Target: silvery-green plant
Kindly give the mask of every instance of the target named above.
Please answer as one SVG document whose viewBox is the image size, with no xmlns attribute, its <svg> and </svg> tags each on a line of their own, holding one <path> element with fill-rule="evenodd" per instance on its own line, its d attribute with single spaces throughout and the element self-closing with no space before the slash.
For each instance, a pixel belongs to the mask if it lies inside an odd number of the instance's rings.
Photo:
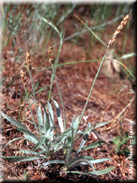
<svg viewBox="0 0 137 183">
<path fill-rule="evenodd" d="M 93 172 L 87 172 L 84 174 L 92 174 L 99 175 L 107 173 L 113 169 L 114 169 L 114 166 L 105 169 L 100 171 L 96 171 L 93 164 L 95 163 L 99 163 L 101 162 L 110 160 L 109 158 L 97 159 L 93 159 L 92 157 L 88 156 L 78 156 L 79 152 L 97 147 L 103 144 L 105 142 L 101 141 L 98 141 L 94 143 L 84 146 L 87 140 L 88 136 L 88 134 L 92 131 L 94 131 L 94 133 L 98 133 L 93 129 L 95 129 L 109 123 L 110 122 L 105 122 L 99 123 L 95 125 L 88 124 L 87 128 L 83 131 L 78 130 L 80 116 L 79 115 L 76 119 L 74 118 L 72 119 L 72 123 L 70 128 L 63 132 L 58 134 L 55 127 L 54 122 L 53 111 L 50 103 L 47 104 L 49 112 L 48 114 L 46 108 L 46 106 L 44 107 L 42 103 L 42 105 L 44 109 L 44 119 L 42 116 L 41 106 L 38 107 L 39 121 L 40 124 L 36 126 L 38 130 L 41 131 L 41 137 L 36 135 L 28 130 L 25 125 L 1 112 L 2 116 L 9 121 L 18 128 L 16 128 L 16 129 L 24 133 L 24 137 L 15 138 L 7 143 L 4 148 L 12 142 L 16 140 L 22 139 L 27 140 L 31 142 L 35 145 L 34 148 L 29 151 L 30 150 L 25 150 L 25 149 L 18 151 L 31 156 L 20 156 L 0 157 L 2 158 L 9 161 L 13 162 L 16 161 L 20 162 L 27 161 L 31 161 L 39 159 L 44 160 L 48 160 L 40 166 L 42 167 L 47 166 L 51 164 L 61 164 L 65 165 L 61 168 L 60 173 L 60 175 L 68 173 L 81 173 L 83 172 L 71 171 L 70 171 L 72 167 L 89 165 L 93 168 Z M 63 128 L 62 118 L 58 104 L 54 99 L 53 101 L 57 110 L 57 114 L 60 130 L 61 132 Z M 61 149 L 66 149 L 66 152 L 64 156 L 66 157 L 65 160 L 60 160 L 59 157 L 56 159 L 55 153 Z M 76 140 L 83 136 L 83 138 L 77 150 L 75 150 L 75 146 L 74 144 Z M 33 124 L 35 124 L 33 122 L 29 121 L 27 121 Z M 39 153 L 36 149 L 40 149 Z"/>
<path fill-rule="evenodd" d="M 78 130 L 79 125 L 82 119 L 90 97 L 96 80 L 106 56 L 109 49 L 115 41 L 117 37 L 120 32 L 130 19 L 129 15 L 125 16 L 120 25 L 114 33 L 112 39 L 109 41 L 106 52 L 103 58 L 94 80 L 89 93 L 88 98 L 85 105 L 81 115 L 76 118 L 76 120 L 73 116 L 71 126 L 68 130 L 66 127 L 65 114 L 63 101 L 62 97 L 57 80 L 56 75 L 54 68 L 54 61 L 55 63 L 53 47 L 50 44 L 49 52 L 50 60 L 49 60 L 52 65 L 53 73 L 55 77 L 56 82 L 62 105 L 64 119 L 62 120 L 60 109 L 58 104 L 54 99 L 53 101 L 55 105 L 57 110 L 57 114 L 58 122 L 61 133 L 58 133 L 57 128 L 55 125 L 53 112 L 51 104 L 47 101 L 47 106 L 44 106 L 42 102 L 37 109 L 37 101 L 35 95 L 34 85 L 31 73 L 31 61 L 30 56 L 28 51 L 26 54 L 26 60 L 27 70 L 28 70 L 32 85 L 32 88 L 35 106 L 37 117 L 37 123 L 36 123 L 31 109 L 31 105 L 28 96 L 28 92 L 26 88 L 26 76 L 24 71 L 21 71 L 21 76 L 24 87 L 26 94 L 26 98 L 28 102 L 32 117 L 32 121 L 27 121 L 34 125 L 35 129 L 36 129 L 37 135 L 29 131 L 25 125 L 1 112 L 2 116 L 13 124 L 17 127 L 16 129 L 24 133 L 23 137 L 16 138 L 7 143 L 6 146 L 10 143 L 21 138 L 25 139 L 32 142 L 35 145 L 34 148 L 29 151 L 27 150 L 23 150 L 19 151 L 26 154 L 30 154 L 32 156 L 21 156 L 1 157 L 4 159 L 10 161 L 30 161 L 38 159 L 47 160 L 46 162 L 42 163 L 41 167 L 50 165 L 51 164 L 63 164 L 63 166 L 60 170 L 60 175 L 64 174 L 69 173 L 92 174 L 99 175 L 107 173 L 113 169 L 114 169 L 114 166 L 110 166 L 110 167 L 103 170 L 97 171 L 95 169 L 94 164 L 110 160 L 109 158 L 98 159 L 94 159 L 89 156 L 79 156 L 79 152 L 103 145 L 103 141 L 98 141 L 89 145 L 85 146 L 83 145 L 86 143 L 89 133 L 92 131 L 97 134 L 95 129 L 109 123 L 110 122 L 103 122 L 93 125 L 89 123 L 86 129 L 82 131 Z M 85 172 L 71 171 L 71 167 L 90 165 L 92 168 L 92 172 Z M 62 150 L 63 150 L 65 158 L 64 160 L 58 159 L 54 156 L 58 150 Z M 78 148 L 79 149 L 75 149 L 75 141 L 83 136 L 83 138 Z M 43 118 L 41 106 L 42 105 L 44 112 L 44 116 Z M 40 149 L 39 153 L 36 149 Z"/>
<path fill-rule="evenodd" d="M 91 131 L 94 131 L 94 133 L 98 133 L 93 129 L 95 129 L 109 123 L 110 122 L 105 122 L 99 123 L 95 125 L 88 124 L 87 128 L 83 131 L 78 130 L 79 125 L 81 120 L 81 115 L 76 118 L 72 119 L 71 127 L 68 129 L 66 129 L 65 118 L 65 114 L 63 120 L 62 118 L 60 110 L 58 103 L 54 100 L 52 100 L 56 108 L 59 130 L 60 128 L 60 134 L 58 131 L 57 126 L 55 126 L 52 106 L 48 101 L 46 106 L 41 102 L 37 108 L 37 101 L 35 95 L 35 89 L 32 78 L 31 73 L 31 61 L 29 52 L 26 53 L 26 67 L 29 73 L 31 79 L 33 96 L 34 97 L 34 101 L 37 117 L 37 123 L 35 120 L 32 112 L 31 105 L 29 100 L 28 93 L 26 86 L 26 75 L 24 71 L 20 72 L 26 95 L 27 102 L 28 102 L 32 117 L 32 121 L 26 120 L 30 123 L 33 124 L 36 130 L 37 134 L 35 134 L 28 130 L 26 126 L 19 121 L 12 118 L 1 112 L 2 116 L 10 122 L 15 126 L 17 130 L 23 132 L 23 137 L 14 138 L 7 143 L 4 148 L 12 142 L 21 139 L 27 140 L 34 144 L 34 148 L 29 150 L 27 149 L 23 149 L 18 152 L 23 153 L 28 155 L 25 156 L 20 156 L 0 157 L 9 161 L 19 161 L 17 162 L 30 161 L 40 159 L 42 160 L 41 167 L 50 165 L 51 164 L 64 164 L 60 171 L 60 175 L 70 173 L 70 170 L 72 167 L 89 165 L 93 168 L 93 172 L 87 172 L 92 174 L 99 175 L 107 173 L 112 170 L 114 166 L 104 169 L 106 170 L 96 171 L 93 164 L 98 163 L 109 160 L 109 158 L 101 159 L 96 160 L 89 156 L 79 156 L 79 152 L 100 146 L 105 142 L 101 141 L 98 141 L 92 144 L 85 146 L 83 145 L 86 143 L 88 136 Z M 57 80 L 54 68 L 54 53 L 50 45 L 50 49 L 49 53 L 50 57 L 50 62 L 52 65 L 53 73 L 55 76 L 55 78 L 61 100 L 63 103 L 62 97 Z M 64 154 L 65 160 L 61 160 L 61 158 L 56 159 L 56 152 L 62 149 Z M 75 148 L 75 141 L 82 136 L 84 136 L 77 150 Z M 82 173 L 80 172 L 71 172 L 74 173 Z M 62 108 L 64 105 L 62 102 Z M 42 162 L 45 160 L 47 162 Z"/>
<path fill-rule="evenodd" d="M 82 173 L 80 172 L 73 172 L 68 170 L 72 168 L 73 167 L 83 165 L 89 165 L 92 167 L 93 171 L 94 172 L 88 172 L 88 174 L 92 174 L 99 175 L 107 173 L 113 169 L 114 169 L 114 166 L 109 167 L 104 170 L 99 171 L 95 171 L 95 169 L 93 163 L 99 163 L 104 161 L 111 160 L 108 158 L 96 160 L 89 156 L 78 156 L 79 152 L 85 150 L 91 149 L 99 146 L 103 144 L 105 142 L 101 141 L 98 141 L 92 144 L 85 146 L 83 145 L 86 143 L 88 136 L 91 131 L 94 131 L 94 133 L 98 133 L 93 129 L 95 129 L 109 123 L 110 122 L 102 122 L 91 126 L 91 124 L 89 122 L 87 128 L 83 131 L 78 130 L 79 125 L 82 119 L 87 103 L 86 103 L 85 107 L 83 110 L 82 114 L 75 119 L 74 117 L 72 120 L 71 126 L 67 135 L 67 137 L 63 142 L 63 147 L 64 153 L 66 156 L 65 160 L 64 161 L 60 160 L 52 160 L 48 161 L 41 166 L 47 166 L 50 164 L 63 164 L 65 165 L 61 168 L 60 175 L 68 173 Z M 50 44 L 49 49 L 49 51 L 48 52 L 50 57 L 49 62 L 51 63 L 57 86 L 61 101 L 63 110 L 63 114 L 65 112 L 64 110 L 64 106 L 62 97 L 57 80 L 54 68 L 54 65 L 55 61 L 53 48 Z M 83 136 L 83 138 L 77 150 L 75 148 L 75 141 L 81 137 Z M 65 131 L 68 131 L 66 130 L 65 117 L 65 113 L 64 116 L 64 121 Z M 93 88 L 91 86 L 91 91 L 90 90 L 89 97 Z M 59 109 L 59 107 L 60 106 L 56 105 L 57 109 Z M 63 121 L 61 118 L 61 114 L 60 117 L 61 122 Z"/>
<path fill-rule="evenodd" d="M 46 107 L 41 101 L 41 105 L 39 104 L 38 109 L 37 107 L 37 103 L 35 95 L 35 89 L 32 78 L 31 73 L 31 61 L 30 56 L 28 51 L 26 54 L 26 61 L 27 69 L 29 73 L 31 79 L 33 94 L 36 111 L 37 117 L 37 123 L 36 123 L 32 112 L 31 105 L 29 100 L 28 93 L 26 86 L 26 75 L 24 71 L 20 72 L 22 80 L 26 94 L 26 97 L 32 117 L 32 121 L 28 120 L 27 121 L 32 124 L 33 124 L 36 130 L 37 134 L 38 135 L 36 135 L 28 130 L 26 126 L 20 122 L 8 116 L 2 112 L 1 113 L 3 117 L 9 121 L 18 128 L 16 128 L 16 129 L 24 133 L 23 137 L 16 138 L 8 142 L 5 146 L 5 147 L 15 140 L 18 140 L 22 138 L 32 142 L 35 146 L 34 147 L 31 151 L 25 150 L 23 150 L 19 151 L 27 154 L 34 155 L 38 155 L 34 157 L 33 156 L 28 158 L 27 156 L 21 157 L 7 157 L 7 160 L 16 161 L 21 160 L 19 161 L 24 161 L 38 159 L 44 159 L 46 158 L 53 159 L 53 157 L 54 153 L 59 150 L 63 147 L 60 145 L 65 138 L 68 131 L 64 131 L 62 121 L 60 115 L 60 110 L 58 106 L 58 104 L 54 99 L 53 101 L 57 109 L 57 114 L 59 125 L 60 131 L 61 129 L 61 134 L 58 134 L 56 127 L 54 123 L 54 119 L 52 107 L 50 103 L 48 101 Z M 38 149 L 42 150 L 40 152 L 36 152 L 37 148 Z M 41 107 L 42 106 L 43 109 L 43 113 Z M 47 111 L 48 108 L 48 113 Z"/>
</svg>

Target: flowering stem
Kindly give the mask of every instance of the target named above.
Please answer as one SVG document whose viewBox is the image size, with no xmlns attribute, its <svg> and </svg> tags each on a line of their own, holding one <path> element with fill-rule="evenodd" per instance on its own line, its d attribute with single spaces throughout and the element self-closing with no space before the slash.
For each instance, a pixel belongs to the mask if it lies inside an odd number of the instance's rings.
<svg viewBox="0 0 137 183">
<path fill-rule="evenodd" d="M 26 96 L 27 100 L 28 104 L 29 104 L 29 108 L 31 112 L 32 119 L 34 123 L 35 128 L 37 132 L 37 134 L 39 134 L 38 131 L 38 129 L 35 122 L 34 117 L 32 112 L 31 107 L 28 96 L 28 93 L 26 88 L 24 84 L 24 88 L 26 93 L 27 98 Z"/>
<path fill-rule="evenodd" d="M 56 67 L 58 65 L 59 57 L 61 50 L 63 42 L 63 39 L 62 34 L 59 34 L 60 38 L 60 44 L 57 58 L 55 63 Z M 50 100 L 51 96 L 52 84 L 53 86 L 54 73 L 51 77 L 50 90 L 49 89 L 48 102 Z M 56 68 L 54 68 L 55 73 L 56 72 Z"/>
<path fill-rule="evenodd" d="M 95 77 L 92 85 L 89 93 L 88 98 L 85 105 L 83 110 L 81 114 L 80 120 L 79 121 L 79 125 L 82 119 L 86 108 L 90 98 L 91 94 L 93 90 L 93 88 L 94 86 L 99 73 L 102 65 L 106 57 L 107 53 L 109 49 L 109 47 L 107 47 L 107 49 L 103 58 L 101 62 L 98 70 Z"/>
<path fill-rule="evenodd" d="M 32 71 L 28 70 L 30 78 L 31 78 L 32 89 L 34 98 L 35 108 L 36 108 L 37 120 L 38 120 L 39 120 L 38 115 L 37 104 L 35 95 L 34 86 L 33 80 L 32 77 L 31 72 Z M 39 131 L 41 137 L 41 132 L 39 129 Z M 38 125 L 39 125 L 39 121 L 38 121 Z M 39 128 L 40 129 L 40 125 Z"/>
</svg>

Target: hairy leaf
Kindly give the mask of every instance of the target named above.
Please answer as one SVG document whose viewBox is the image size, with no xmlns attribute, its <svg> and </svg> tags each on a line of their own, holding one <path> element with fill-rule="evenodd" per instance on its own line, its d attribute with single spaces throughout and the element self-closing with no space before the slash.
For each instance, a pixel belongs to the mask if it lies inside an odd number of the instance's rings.
<svg viewBox="0 0 137 183">
<path fill-rule="evenodd" d="M 65 164 L 65 161 L 59 160 L 50 160 L 52 161 L 48 161 L 41 166 L 41 168 L 45 166 L 47 166 L 51 164 Z"/>
<path fill-rule="evenodd" d="M 88 173 L 84 172 L 72 171 L 67 171 L 67 173 L 81 174 L 86 175 L 91 175 L 89 174 L 97 175 L 101 175 L 109 173 L 109 172 L 115 168 L 115 166 L 110 166 L 110 167 L 99 171 L 91 172 L 86 172 Z"/>
<path fill-rule="evenodd" d="M 64 126 L 62 120 L 60 109 L 58 104 L 54 99 L 53 101 L 56 107 L 57 113 L 57 117 L 59 125 L 61 132 L 62 134 L 64 131 Z"/>
<path fill-rule="evenodd" d="M 1 111 L 2 116 L 10 122 L 17 127 L 22 129 L 27 130 L 26 126 L 22 124 L 20 124 L 22 123 L 8 116 Z"/>
</svg>

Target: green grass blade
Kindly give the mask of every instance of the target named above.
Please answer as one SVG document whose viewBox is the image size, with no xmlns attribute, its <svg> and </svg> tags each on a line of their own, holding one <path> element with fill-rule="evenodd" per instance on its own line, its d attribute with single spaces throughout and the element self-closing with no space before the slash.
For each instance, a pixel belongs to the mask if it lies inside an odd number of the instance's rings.
<svg viewBox="0 0 137 183">
<path fill-rule="evenodd" d="M 74 14 L 77 19 L 81 22 L 83 23 L 83 26 L 84 24 L 86 28 L 92 33 L 95 38 L 96 36 L 96 39 L 100 41 L 106 48 L 107 46 L 98 36 L 98 35 L 93 32 L 84 22 L 79 19 L 77 15 Z"/>
<path fill-rule="evenodd" d="M 61 16 L 60 20 L 58 21 L 57 26 L 63 22 L 74 9 L 77 5 L 76 4 L 72 4 L 74 5 L 63 15 L 65 16 Z"/>
<path fill-rule="evenodd" d="M 1 86 L 5 80 L 8 76 L 5 76 L 0 83 Z"/>
<path fill-rule="evenodd" d="M 46 19 L 42 17 L 39 15 L 40 18 L 52 27 L 59 35 L 60 36 L 59 30 L 57 29 L 58 28 Z"/>
<path fill-rule="evenodd" d="M 129 136 L 124 139 L 120 141 L 119 146 L 124 145 L 122 144 L 126 144 L 130 137 Z"/>
<path fill-rule="evenodd" d="M 107 48 L 107 45 L 99 38 L 97 34 L 96 34 L 83 22 L 78 16 L 74 14 L 77 19 L 84 25 L 85 25 L 86 28 L 91 32 L 94 37 L 98 40 Z M 130 75 L 135 79 L 135 76 L 131 73 L 133 72 L 131 72 L 128 70 L 127 70 Z M 119 58 L 116 54 L 112 53 L 116 56 L 116 57 L 119 61 Z M 121 66 L 122 71 L 127 75 L 127 74 L 123 69 Z M 134 82 L 130 76 L 129 75 L 129 79 Z"/>
<path fill-rule="evenodd" d="M 40 88 L 39 90 L 34 93 L 37 94 L 47 88 L 47 86 Z"/>
<path fill-rule="evenodd" d="M 34 90 L 36 90 L 39 84 L 39 83 L 38 81 L 34 88 Z"/>
<path fill-rule="evenodd" d="M 55 68 L 60 67 L 65 65 L 69 65 L 81 63 L 95 62 L 101 61 L 101 59 L 92 59 L 94 60 L 90 60 L 78 61 L 70 62 L 58 64 L 53 67 Z M 36 67 L 38 68 L 33 68 L 35 69 L 33 70 L 41 69 L 40 70 L 37 71 L 43 71 L 48 70 L 53 68 L 51 67 L 47 67 L 43 69 L 42 69 L 39 68 L 41 67 Z"/>
</svg>

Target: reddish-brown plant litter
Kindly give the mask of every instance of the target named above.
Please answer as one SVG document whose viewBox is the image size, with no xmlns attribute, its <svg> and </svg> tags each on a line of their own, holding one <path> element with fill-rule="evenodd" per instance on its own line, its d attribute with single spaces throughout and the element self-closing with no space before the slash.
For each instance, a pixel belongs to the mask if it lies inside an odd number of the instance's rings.
<svg viewBox="0 0 137 183">
<path fill-rule="evenodd" d="M 30 46 L 30 50 L 25 50 L 20 58 L 22 62 L 14 61 L 16 54 L 21 46 L 20 39 L 20 34 L 16 34 L 16 45 L 12 51 L 12 39 L 3 50 L 2 77 L 8 76 L 3 83 L 0 94 L 1 102 L 1 109 L 3 113 L 10 117 L 20 121 L 33 133 L 37 135 L 37 129 L 28 121 L 32 121 L 31 114 L 25 98 L 25 91 L 23 85 L 27 88 L 27 92 L 33 93 L 31 86 L 31 81 L 27 72 L 25 73 L 25 69 L 31 70 L 33 83 L 37 91 L 44 87 L 44 90 L 36 94 L 36 107 L 34 101 L 34 97 L 30 97 L 29 100 L 34 117 L 34 121 L 38 120 L 35 109 L 48 101 L 50 88 L 51 90 L 51 99 L 54 99 L 60 106 L 62 118 L 63 118 L 63 111 L 65 111 L 66 128 L 69 129 L 72 123 L 72 118 L 80 115 L 88 98 L 88 95 L 106 48 L 102 46 L 102 43 L 94 41 L 95 44 L 89 46 L 89 42 L 94 38 L 89 37 L 89 32 L 85 32 L 76 40 L 75 38 L 75 44 L 71 40 L 65 41 L 63 43 L 59 57 L 59 64 L 63 65 L 56 68 L 52 71 L 51 65 L 53 65 L 56 59 L 59 45 L 54 46 L 54 52 L 51 43 L 58 43 L 58 38 L 54 37 L 50 38 L 48 42 L 50 46 L 48 52 L 48 45 L 46 48 L 46 52 L 42 53 L 42 47 L 34 53 Z M 132 143 L 131 136 L 135 134 L 135 94 L 132 87 L 132 82 L 126 77 L 122 80 L 119 72 L 121 69 L 116 69 L 114 64 L 104 66 L 97 79 L 83 117 L 79 125 L 79 130 L 83 131 L 87 128 L 88 122 L 92 125 L 103 122 L 111 122 L 97 129 L 97 134 L 93 131 L 89 134 L 85 146 L 95 143 L 99 140 L 106 142 L 97 147 L 79 152 L 79 156 L 90 156 L 95 159 L 111 158 L 109 160 L 94 164 L 95 170 L 100 171 L 111 166 L 116 167 L 108 173 L 100 175 L 83 175 L 84 172 L 90 172 L 94 169 L 89 166 L 83 166 L 73 167 L 71 171 L 83 172 L 81 174 L 74 173 L 63 174 L 62 168 L 64 168 L 62 164 L 51 164 L 40 169 L 41 165 L 45 160 L 40 159 L 26 162 L 9 162 L 1 159 L 2 178 L 1 176 L 2 181 L 13 180 L 19 181 L 24 180 L 30 181 L 59 182 L 88 182 L 121 181 L 135 180 L 135 172 L 136 164 L 133 162 L 136 160 L 135 151 L 135 145 Z M 25 155 L 20 150 L 24 149 L 29 150 L 35 148 L 32 143 L 19 137 L 24 137 L 22 132 L 17 130 L 9 121 L 1 117 L 2 131 L 0 135 L 1 145 L 1 152 L 3 156 L 21 156 Z M 118 25 L 117 21 L 117 26 L 112 24 L 107 27 L 102 33 L 102 40 L 113 47 L 113 51 L 121 57 L 122 53 L 122 43 L 124 39 L 124 34 L 120 35 L 115 44 L 112 39 L 110 43 L 111 35 L 115 38 L 113 34 Z M 67 36 L 73 34 L 75 30 L 74 25 L 70 26 L 74 20 L 73 14 L 65 20 L 64 27 Z M 125 53 L 133 52 L 130 46 L 132 42 L 130 38 L 134 31 L 131 27 L 126 31 L 127 41 L 125 45 Z M 64 151 L 61 149 L 47 160 L 60 160 L 64 161 L 65 158 Z M 81 12 L 86 10 L 76 9 L 75 12 L 81 19 L 85 17 Z M 75 149 L 78 150 L 82 138 L 75 140 Z M 58 120 L 56 117 L 56 107 L 53 107 L 55 124 L 58 128 Z M 56 80 L 53 80 L 52 89 L 50 87 L 52 74 L 56 72 Z M 4 148 L 7 143 L 14 138 L 19 138 L 11 143 Z M 131 57 L 131 64 L 134 68 L 134 57 Z M 86 62 L 95 59 L 99 60 L 92 62 Z M 48 61 L 50 55 L 50 59 L 51 66 Z M 86 21 L 90 23 L 89 17 Z M 61 96 L 64 103 L 61 103 Z M 26 28 L 22 27 L 22 32 Z M 81 26 L 80 21 L 77 25 Z M 70 64 L 65 64 L 69 62 L 73 62 Z M 60 88 L 61 94 L 58 93 Z M 12 55 L 11 51 L 15 52 Z M 112 14 L 111 19 L 114 18 Z M 28 65 L 24 67 L 25 63 Z M 57 131 L 59 134 L 59 127 Z M 52 100 L 49 101 L 53 104 Z M 26 61 L 25 60 L 26 53 Z"/>
</svg>

